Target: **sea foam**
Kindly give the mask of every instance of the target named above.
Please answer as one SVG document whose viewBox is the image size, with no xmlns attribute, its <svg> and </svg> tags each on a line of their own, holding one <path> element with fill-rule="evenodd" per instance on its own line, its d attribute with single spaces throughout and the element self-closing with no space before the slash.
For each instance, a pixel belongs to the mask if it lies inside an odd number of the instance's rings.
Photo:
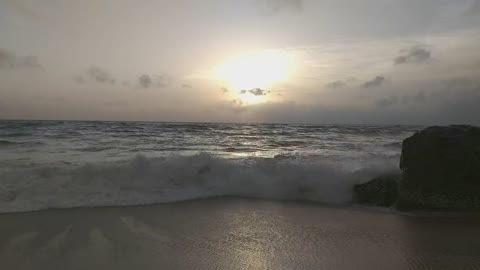
<svg viewBox="0 0 480 270">
<path fill-rule="evenodd" d="M 139 155 L 130 160 L 73 166 L 68 164 L 59 164 L 30 169 L 14 168 L 0 172 L 0 212 L 17 212 L 56 208 L 86 207 L 95 206 L 122 206 L 172 202 L 222 196 L 232 196 L 281 200 L 304 200 L 330 204 L 349 204 L 352 199 L 352 185 L 365 181 L 379 174 L 397 170 L 394 162 L 367 162 L 361 165 L 351 166 L 345 163 L 312 161 L 278 158 L 253 158 L 240 161 L 221 158 L 205 153 L 189 156 L 175 156 L 160 158 L 147 158 Z"/>
</svg>

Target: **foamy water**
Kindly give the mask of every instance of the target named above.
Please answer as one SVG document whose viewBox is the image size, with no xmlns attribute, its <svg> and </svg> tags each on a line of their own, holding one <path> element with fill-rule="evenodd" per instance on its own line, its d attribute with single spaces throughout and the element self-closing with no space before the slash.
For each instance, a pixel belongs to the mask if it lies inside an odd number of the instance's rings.
<svg viewBox="0 0 480 270">
<path fill-rule="evenodd" d="M 348 204 L 351 200 L 351 188 L 356 183 L 364 181 L 379 174 L 397 171 L 402 140 L 421 128 L 409 126 L 366 126 L 250 124 L 200 124 L 178 123 L 123 122 L 13 121 L 0 121 L 0 212 L 11 212 L 68 207 L 131 205 L 170 202 L 218 196 L 234 196 L 296 200 L 308 200 L 334 204 Z"/>
</svg>

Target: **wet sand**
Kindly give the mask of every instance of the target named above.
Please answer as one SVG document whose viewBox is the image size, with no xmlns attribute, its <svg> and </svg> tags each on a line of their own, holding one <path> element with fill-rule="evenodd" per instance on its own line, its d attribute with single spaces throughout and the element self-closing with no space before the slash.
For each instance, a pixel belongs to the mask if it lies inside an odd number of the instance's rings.
<svg viewBox="0 0 480 270">
<path fill-rule="evenodd" d="M 9 214 L 0 215 L 0 259 L 1 269 L 325 269 L 480 269 L 480 216 L 432 217 L 409 216 L 371 211 L 363 209 L 326 207 L 317 204 L 221 198 L 151 206 L 71 209 Z"/>
</svg>

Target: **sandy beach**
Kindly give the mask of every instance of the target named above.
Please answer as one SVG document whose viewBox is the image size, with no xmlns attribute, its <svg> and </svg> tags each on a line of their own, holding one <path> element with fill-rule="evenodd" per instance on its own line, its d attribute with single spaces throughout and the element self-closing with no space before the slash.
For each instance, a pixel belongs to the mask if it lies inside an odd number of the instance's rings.
<svg viewBox="0 0 480 270">
<path fill-rule="evenodd" d="M 219 198 L 161 205 L 129 207 L 84 208 L 8 214 L 0 214 L 0 259 L 3 269 L 480 269 L 480 216 L 433 217 L 400 215 L 365 209 L 328 207 L 309 203 Z"/>
</svg>

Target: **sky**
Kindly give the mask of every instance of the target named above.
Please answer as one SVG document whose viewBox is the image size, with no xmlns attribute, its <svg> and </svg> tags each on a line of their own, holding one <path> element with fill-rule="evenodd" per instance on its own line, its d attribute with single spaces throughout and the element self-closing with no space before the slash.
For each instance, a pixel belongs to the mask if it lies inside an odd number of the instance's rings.
<svg viewBox="0 0 480 270">
<path fill-rule="evenodd" d="M 138 121 L 310 123 L 315 124 L 480 124 L 480 0 L 242 0 L 83 0 L 0 0 L 0 119 L 123 120 Z"/>
</svg>

